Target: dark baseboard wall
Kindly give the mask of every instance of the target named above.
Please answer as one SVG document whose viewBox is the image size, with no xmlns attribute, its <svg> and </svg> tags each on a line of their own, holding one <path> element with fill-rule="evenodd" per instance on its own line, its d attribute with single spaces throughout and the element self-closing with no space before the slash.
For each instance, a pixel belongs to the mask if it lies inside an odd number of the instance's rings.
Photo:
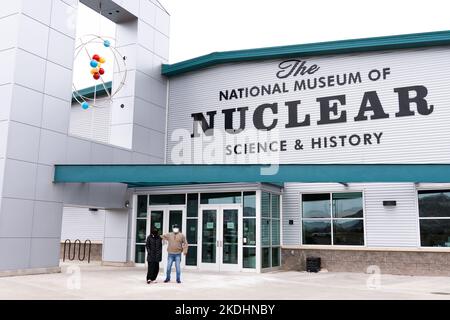
<svg viewBox="0 0 450 320">
<path fill-rule="evenodd" d="M 91 250 L 90 261 L 102 261 L 102 251 L 103 245 L 100 243 L 93 243 L 91 246 Z M 64 243 L 61 243 L 60 250 L 60 257 L 61 261 L 63 260 L 64 256 Z M 79 261 L 78 258 L 78 243 L 75 250 L 75 257 L 74 261 Z M 66 254 L 65 261 L 69 261 L 68 256 L 68 246 L 66 246 Z M 73 257 L 74 244 L 72 242 L 71 251 L 71 257 Z M 87 261 L 88 253 L 88 249 L 86 245 L 86 256 L 84 261 L 88 262 Z M 83 245 L 82 243 L 80 254 L 82 258 L 83 256 Z"/>
<path fill-rule="evenodd" d="M 321 268 L 333 272 L 346 272 L 373 273 L 374 267 L 372 266 L 377 266 L 382 274 L 409 275 L 444 276 L 450 276 L 450 252 L 428 252 L 406 251 L 343 250 L 342 250 L 312 249 L 282 249 L 282 265 L 284 270 L 306 271 L 306 257 L 321 257 Z"/>
</svg>

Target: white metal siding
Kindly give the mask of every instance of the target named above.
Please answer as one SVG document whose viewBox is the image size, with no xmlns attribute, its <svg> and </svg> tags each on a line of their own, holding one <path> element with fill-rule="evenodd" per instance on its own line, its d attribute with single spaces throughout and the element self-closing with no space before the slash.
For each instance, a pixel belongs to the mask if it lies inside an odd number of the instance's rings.
<svg viewBox="0 0 450 320">
<path fill-rule="evenodd" d="M 62 241 L 69 239 L 72 241 L 79 239 L 83 241 L 87 239 L 94 241 L 99 241 L 103 242 L 104 237 L 105 215 L 105 210 L 98 209 L 100 210 L 91 213 L 88 208 L 72 207 L 64 207 L 63 215 L 61 239 Z"/>
<path fill-rule="evenodd" d="M 107 98 L 100 98 L 96 102 L 103 107 L 91 107 L 87 110 L 83 110 L 80 105 L 76 103 L 72 105 L 69 130 L 70 134 L 96 141 L 104 143 L 110 143 L 111 108 Z"/>
<path fill-rule="evenodd" d="M 366 247 L 417 247 L 419 240 L 417 202 L 417 195 L 415 185 L 411 183 L 350 183 L 348 188 L 343 185 L 335 183 L 286 183 L 283 196 L 283 220 L 282 224 L 283 232 L 283 245 L 301 245 L 301 216 L 300 193 L 311 193 L 361 191 L 364 193 L 364 209 L 366 242 Z M 398 204 L 394 207 L 383 207 L 383 200 L 396 200 Z M 289 220 L 294 220 L 294 224 L 289 226 Z"/>
<path fill-rule="evenodd" d="M 414 184 L 401 183 L 395 184 L 371 184 L 370 187 L 365 188 L 366 229 L 366 234 L 367 246 L 372 247 L 417 247 L 419 242 L 418 220 L 417 197 L 416 189 Z M 395 207 L 383 207 L 383 200 L 394 200 L 397 202 Z"/>
<path fill-rule="evenodd" d="M 269 132 L 274 139 L 286 139 L 291 142 L 301 138 L 307 143 L 313 137 L 383 132 L 381 145 L 351 146 L 322 149 L 306 149 L 300 152 L 281 152 L 279 156 L 280 163 L 421 163 L 426 162 L 447 163 L 450 158 L 450 114 L 449 109 L 450 93 L 448 89 L 450 82 L 450 47 L 437 47 L 433 48 L 347 54 L 305 58 L 309 65 L 316 64 L 320 66 L 320 70 L 315 74 L 306 78 L 341 74 L 360 71 L 365 80 L 359 84 L 330 87 L 271 95 L 219 101 L 219 92 L 228 89 L 235 89 L 286 82 L 292 87 L 292 81 L 304 79 L 305 75 L 287 79 L 278 79 L 275 75 L 278 70 L 278 64 L 283 59 L 223 64 L 173 77 L 170 81 L 169 100 L 167 162 L 172 162 L 171 149 L 180 143 L 171 140 L 176 129 L 185 129 L 190 135 L 193 125 L 191 113 L 217 111 L 215 118 L 217 130 L 224 130 L 222 109 L 248 107 L 246 131 L 253 127 L 252 115 L 257 105 L 278 102 L 278 127 Z M 428 102 L 434 105 L 433 113 L 426 116 L 417 113 L 413 116 L 395 117 L 398 107 L 398 97 L 393 88 L 424 84 L 428 89 Z M 346 105 L 338 108 L 347 112 L 347 122 L 322 125 L 316 125 L 320 117 L 319 105 L 315 98 L 346 94 Z M 390 118 L 355 122 L 353 118 L 357 115 L 364 92 L 376 90 L 384 109 Z M 283 102 L 301 99 L 299 121 L 308 113 L 311 117 L 311 125 L 307 127 L 284 129 L 287 122 L 287 108 Z M 374 68 L 381 69 L 387 67 L 392 68 L 387 80 L 371 81 L 367 79 L 367 73 Z M 262 163 L 273 162 L 273 155 L 264 154 L 256 160 Z M 239 156 L 233 159 L 236 163 L 245 163 L 249 160 L 243 156 Z M 218 151 L 224 150 L 224 141 L 217 141 Z M 196 156 L 203 154 L 201 147 L 196 149 L 191 153 Z M 200 139 L 187 137 L 187 143 Z M 273 118 L 268 111 L 267 123 Z M 236 114 L 233 119 L 238 123 L 240 117 Z M 203 162 L 200 157 L 193 162 Z M 250 140 L 257 140 L 256 133 Z M 260 138 L 263 142 L 268 139 Z"/>
</svg>

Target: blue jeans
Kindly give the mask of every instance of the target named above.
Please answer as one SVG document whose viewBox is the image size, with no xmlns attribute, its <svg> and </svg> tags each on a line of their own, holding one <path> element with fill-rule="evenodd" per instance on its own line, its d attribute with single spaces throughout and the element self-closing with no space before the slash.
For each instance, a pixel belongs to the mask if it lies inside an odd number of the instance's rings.
<svg viewBox="0 0 450 320">
<path fill-rule="evenodd" d="M 168 253 L 168 258 L 166 274 L 166 280 L 169 280 L 170 282 L 171 275 L 171 271 L 173 262 L 175 262 L 176 270 L 176 277 L 178 282 L 182 280 L 180 278 L 181 272 L 180 268 L 181 256 L 181 252 L 180 254 L 176 254 Z"/>
</svg>

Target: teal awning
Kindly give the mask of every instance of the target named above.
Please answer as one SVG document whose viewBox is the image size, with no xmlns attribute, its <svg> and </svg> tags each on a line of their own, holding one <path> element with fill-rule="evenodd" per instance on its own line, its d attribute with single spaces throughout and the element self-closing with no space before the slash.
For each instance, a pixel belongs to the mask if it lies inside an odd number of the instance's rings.
<svg viewBox="0 0 450 320">
<path fill-rule="evenodd" d="M 433 32 L 397 35 L 367 38 L 343 40 L 304 44 L 261 48 L 221 52 L 215 52 L 202 56 L 172 64 L 162 64 L 161 74 L 170 77 L 216 65 L 227 63 L 273 59 L 295 57 L 302 57 L 363 52 L 416 48 L 449 45 L 450 43 L 450 31 L 439 31 Z"/>
<path fill-rule="evenodd" d="M 304 182 L 338 182 L 342 183 L 359 182 L 428 182 L 441 183 L 450 182 L 450 164 L 286 164 L 275 166 L 252 164 L 248 165 L 137 165 L 55 165 L 54 183 L 123 183 L 134 186 L 170 185 L 200 183 L 258 182 L 265 183 Z"/>
</svg>

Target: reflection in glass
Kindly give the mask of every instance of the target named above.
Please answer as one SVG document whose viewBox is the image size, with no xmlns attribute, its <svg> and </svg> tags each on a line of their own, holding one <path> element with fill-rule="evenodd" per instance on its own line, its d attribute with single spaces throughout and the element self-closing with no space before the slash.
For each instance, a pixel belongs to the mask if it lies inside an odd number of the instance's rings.
<svg viewBox="0 0 450 320">
<path fill-rule="evenodd" d="M 269 246 L 270 244 L 270 219 L 261 219 L 261 241 L 263 246 Z"/>
<path fill-rule="evenodd" d="M 348 220 L 333 220 L 333 230 L 334 232 L 333 237 L 333 241 L 335 245 L 364 245 L 364 228 L 362 219 L 352 219 Z"/>
<path fill-rule="evenodd" d="M 244 218 L 243 221 L 243 245 L 256 245 L 256 219 L 254 218 Z"/>
<path fill-rule="evenodd" d="M 274 218 L 278 219 L 280 216 L 280 195 L 278 195 L 272 194 L 272 218 Z"/>
<path fill-rule="evenodd" d="M 333 216 L 336 218 L 363 218 L 363 212 L 362 193 L 335 193 L 332 195 L 333 201 Z"/>
<path fill-rule="evenodd" d="M 302 213 L 304 218 L 331 218 L 330 207 L 330 194 L 302 194 Z"/>
<path fill-rule="evenodd" d="M 270 193 L 264 192 L 262 192 L 261 195 L 261 216 L 266 218 L 270 218 Z"/>
<path fill-rule="evenodd" d="M 272 222 L 272 245 L 280 245 L 280 220 L 276 219 L 272 219 L 271 224 Z"/>
<path fill-rule="evenodd" d="M 217 227 L 216 222 L 216 218 L 217 214 L 216 210 L 203 210 L 202 215 L 202 262 L 207 263 L 216 263 L 216 229 Z"/>
<path fill-rule="evenodd" d="M 262 248 L 261 252 L 262 254 L 261 259 L 262 257 L 261 264 L 262 268 L 268 268 L 271 266 L 270 259 L 270 254 L 271 248 Z"/>
<path fill-rule="evenodd" d="M 151 227 L 157 229 L 159 234 L 162 235 L 163 233 L 163 211 L 159 210 L 152 210 L 151 213 Z"/>
<path fill-rule="evenodd" d="M 185 204 L 186 199 L 185 194 L 165 194 L 163 195 L 150 195 L 150 205 L 181 205 Z"/>
<path fill-rule="evenodd" d="M 147 204 L 148 196 L 146 195 L 138 195 L 137 204 L 137 217 L 147 217 L 147 213 L 148 203 Z"/>
<path fill-rule="evenodd" d="M 138 263 L 145 263 L 146 259 L 146 254 L 145 245 L 136 245 L 135 256 L 135 262 Z"/>
<path fill-rule="evenodd" d="M 256 248 L 254 247 L 243 247 L 243 268 L 256 268 Z"/>
<path fill-rule="evenodd" d="M 419 217 L 450 217 L 450 190 L 430 190 L 424 191 L 420 190 L 418 195 L 419 199 Z"/>
<path fill-rule="evenodd" d="M 224 209 L 223 212 L 223 263 L 230 264 L 238 264 L 238 209 Z"/>
<path fill-rule="evenodd" d="M 225 193 L 202 193 L 200 203 L 203 204 L 232 204 L 241 203 L 241 192 L 227 192 Z"/>
<path fill-rule="evenodd" d="M 172 232 L 172 229 L 174 225 L 178 225 L 180 232 L 183 232 L 182 227 L 182 211 L 180 210 L 170 210 L 169 213 L 169 232 Z"/>
<path fill-rule="evenodd" d="M 187 217 L 198 217 L 198 194 L 196 193 L 194 194 L 188 194 L 187 197 Z"/>
<path fill-rule="evenodd" d="M 280 247 L 276 247 L 272 248 L 272 267 L 276 267 L 280 266 Z"/>
<path fill-rule="evenodd" d="M 187 219 L 187 230 L 186 234 L 187 242 L 190 244 L 197 244 L 197 233 L 198 219 Z"/>
<path fill-rule="evenodd" d="M 310 244 L 331 245 L 331 220 L 303 220 L 303 244 Z"/>
<path fill-rule="evenodd" d="M 146 241 L 146 219 L 137 219 L 136 230 L 136 243 L 145 243 Z"/>
<path fill-rule="evenodd" d="M 246 217 L 252 217 L 256 216 L 256 192 L 252 191 L 253 192 L 244 192 L 244 203 L 243 216 Z"/>
<path fill-rule="evenodd" d="M 421 246 L 432 247 L 450 247 L 450 219 L 420 219 Z"/>
<path fill-rule="evenodd" d="M 197 264 L 197 246 L 193 246 L 189 245 L 188 252 L 186 258 L 186 265 L 192 266 L 196 266 Z"/>
</svg>

